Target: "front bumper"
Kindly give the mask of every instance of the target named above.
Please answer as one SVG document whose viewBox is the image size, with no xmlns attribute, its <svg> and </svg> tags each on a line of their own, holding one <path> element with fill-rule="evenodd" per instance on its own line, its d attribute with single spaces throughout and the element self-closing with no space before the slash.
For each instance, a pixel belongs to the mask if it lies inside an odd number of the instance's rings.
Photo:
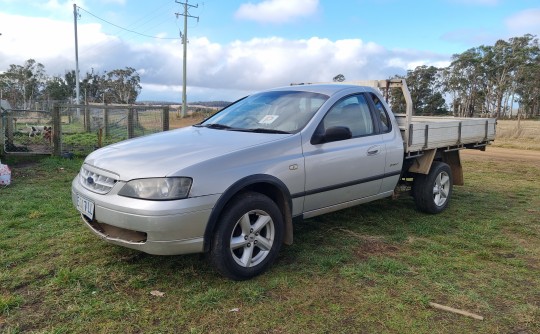
<svg viewBox="0 0 540 334">
<path fill-rule="evenodd" d="M 72 183 L 72 202 L 76 208 L 78 195 L 94 203 L 94 215 L 92 220 L 81 214 L 82 218 L 86 225 L 93 233 L 110 243 L 138 250 L 146 253 L 158 255 L 171 255 L 203 252 L 204 233 L 212 210 L 220 195 L 218 194 L 172 201 L 151 201 L 118 196 L 117 193 L 124 183 L 119 181 L 109 193 L 102 195 L 88 190 L 79 183 L 79 176 L 76 176 Z"/>
</svg>

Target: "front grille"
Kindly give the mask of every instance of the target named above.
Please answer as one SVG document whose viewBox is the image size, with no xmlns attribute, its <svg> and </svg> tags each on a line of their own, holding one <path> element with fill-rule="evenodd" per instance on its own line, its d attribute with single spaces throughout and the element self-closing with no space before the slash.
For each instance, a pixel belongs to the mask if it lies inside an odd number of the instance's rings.
<svg viewBox="0 0 540 334">
<path fill-rule="evenodd" d="M 79 175 L 80 177 L 80 181 L 84 188 L 97 193 L 101 194 L 105 194 L 109 192 L 118 180 L 118 176 L 116 174 L 93 167 L 85 164 L 81 168 Z"/>
</svg>

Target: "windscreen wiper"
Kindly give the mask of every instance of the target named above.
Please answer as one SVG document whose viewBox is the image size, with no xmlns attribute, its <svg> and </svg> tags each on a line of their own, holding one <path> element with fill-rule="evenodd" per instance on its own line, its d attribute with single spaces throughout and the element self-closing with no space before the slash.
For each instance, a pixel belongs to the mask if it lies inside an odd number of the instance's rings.
<svg viewBox="0 0 540 334">
<path fill-rule="evenodd" d="M 231 129 L 233 128 L 227 125 L 216 123 L 212 123 L 208 124 L 198 124 L 193 126 L 200 127 L 205 127 L 215 129 L 222 129 L 226 130 Z"/>
<path fill-rule="evenodd" d="M 259 133 L 263 133 L 282 134 L 290 134 L 290 132 L 285 131 L 281 130 L 265 128 L 257 128 L 253 129 L 236 129 L 234 130 L 241 131 Z"/>
</svg>

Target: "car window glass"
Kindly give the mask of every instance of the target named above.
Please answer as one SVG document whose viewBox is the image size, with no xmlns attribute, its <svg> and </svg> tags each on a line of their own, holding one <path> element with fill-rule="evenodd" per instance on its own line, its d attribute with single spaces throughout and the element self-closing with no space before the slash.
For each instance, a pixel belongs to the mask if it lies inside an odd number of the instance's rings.
<svg viewBox="0 0 540 334">
<path fill-rule="evenodd" d="M 378 96 L 372 93 L 370 93 L 370 95 L 374 103 L 379 120 L 379 127 L 380 125 L 381 132 L 385 133 L 390 131 L 391 125 L 390 120 L 382 102 L 378 97 Z"/>
<path fill-rule="evenodd" d="M 296 91 L 272 91 L 264 92 L 252 95 L 229 106 L 200 124 L 203 125 L 217 125 L 231 129 L 238 130 L 249 130 L 256 129 L 282 131 L 290 133 L 295 133 L 299 131 L 306 125 L 316 112 L 329 97 L 326 95 L 310 92 Z"/>
<path fill-rule="evenodd" d="M 369 135 L 374 133 L 374 129 L 372 117 L 366 100 L 363 95 L 353 95 L 342 100 L 332 107 L 332 109 L 328 112 L 323 121 L 323 126 L 325 130 L 334 126 L 341 126 L 348 127 L 351 131 L 353 137 L 357 137 Z"/>
</svg>

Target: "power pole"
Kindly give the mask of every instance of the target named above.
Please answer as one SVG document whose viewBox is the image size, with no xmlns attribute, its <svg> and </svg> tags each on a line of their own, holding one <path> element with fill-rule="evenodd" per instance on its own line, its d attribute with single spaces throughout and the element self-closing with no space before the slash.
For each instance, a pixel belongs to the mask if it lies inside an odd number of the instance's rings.
<svg viewBox="0 0 540 334">
<path fill-rule="evenodd" d="M 74 12 L 74 24 L 75 46 L 75 57 L 76 67 L 75 71 L 76 85 L 76 104 L 78 105 L 80 102 L 80 97 L 79 76 L 79 71 L 78 50 L 78 43 L 77 22 L 78 13 L 77 9 L 77 6 L 74 2 L 73 6 Z M 77 109 L 77 116 L 79 116 L 79 109 Z"/>
<path fill-rule="evenodd" d="M 175 13 L 177 17 L 181 15 L 184 16 L 184 31 L 182 35 L 183 53 L 183 82 L 182 103 L 182 107 L 181 118 L 185 117 L 187 106 L 186 86 L 187 70 L 187 20 L 188 17 L 195 18 L 199 21 L 199 16 L 196 17 L 189 14 L 188 10 L 191 6 L 193 8 L 198 8 L 198 4 L 196 5 L 192 5 L 188 4 L 188 0 L 185 3 L 175 0 L 175 2 L 184 6 L 184 13 Z"/>
</svg>

